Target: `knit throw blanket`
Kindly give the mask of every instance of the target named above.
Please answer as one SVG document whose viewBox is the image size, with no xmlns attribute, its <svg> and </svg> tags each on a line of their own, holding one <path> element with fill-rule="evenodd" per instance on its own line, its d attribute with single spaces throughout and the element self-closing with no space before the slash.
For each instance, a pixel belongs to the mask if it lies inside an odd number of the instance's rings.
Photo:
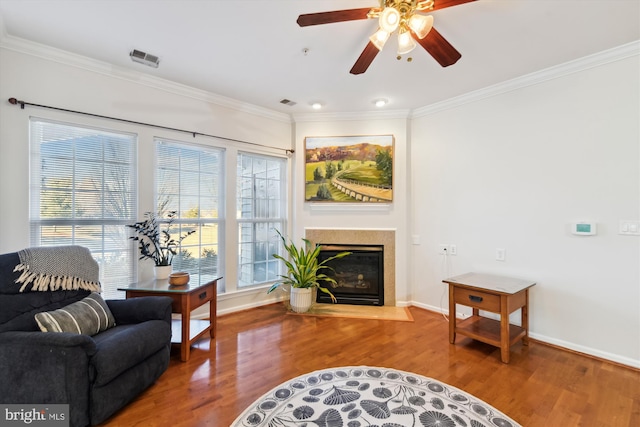
<svg viewBox="0 0 640 427">
<path fill-rule="evenodd" d="M 58 246 L 54 247 L 37 247 L 25 249 L 18 252 L 20 263 L 14 268 L 14 272 L 22 272 L 16 283 L 21 284 L 20 292 L 24 292 L 28 285 L 32 285 L 30 291 L 76 290 L 81 289 L 100 292 L 99 273 L 99 267 L 87 248 L 80 246 Z"/>
</svg>

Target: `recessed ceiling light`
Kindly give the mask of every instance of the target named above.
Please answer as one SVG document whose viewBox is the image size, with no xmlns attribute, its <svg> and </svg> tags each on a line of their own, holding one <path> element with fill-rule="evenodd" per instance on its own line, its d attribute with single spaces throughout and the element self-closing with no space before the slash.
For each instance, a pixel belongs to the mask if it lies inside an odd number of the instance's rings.
<svg viewBox="0 0 640 427">
<path fill-rule="evenodd" d="M 318 110 L 322 108 L 322 104 L 319 102 L 313 102 L 311 105 L 313 109 Z"/>
<path fill-rule="evenodd" d="M 381 98 L 373 101 L 376 107 L 383 107 L 388 104 L 388 100 Z"/>
</svg>

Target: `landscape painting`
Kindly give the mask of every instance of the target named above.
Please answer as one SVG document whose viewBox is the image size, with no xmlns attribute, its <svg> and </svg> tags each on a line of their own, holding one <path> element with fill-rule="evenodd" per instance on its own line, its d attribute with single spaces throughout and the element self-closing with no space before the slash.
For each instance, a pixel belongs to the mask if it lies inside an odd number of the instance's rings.
<svg viewBox="0 0 640 427">
<path fill-rule="evenodd" d="M 342 202 L 359 203 L 390 203 L 393 199 L 393 155 L 394 139 L 393 135 L 367 136 L 313 137 L 305 137 L 305 202 L 329 202 L 338 203 Z"/>
</svg>

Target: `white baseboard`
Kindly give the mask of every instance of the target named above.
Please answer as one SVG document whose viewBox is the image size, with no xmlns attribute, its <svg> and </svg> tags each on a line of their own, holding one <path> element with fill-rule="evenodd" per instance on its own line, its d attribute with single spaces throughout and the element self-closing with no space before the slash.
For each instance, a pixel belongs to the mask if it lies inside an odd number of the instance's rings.
<svg viewBox="0 0 640 427">
<path fill-rule="evenodd" d="M 286 300 L 288 298 L 281 297 L 275 298 L 267 300 L 257 301 L 234 306 L 229 308 L 223 309 L 218 308 L 217 315 L 223 315 L 258 307 L 268 305 Z"/>
<path fill-rule="evenodd" d="M 532 339 L 558 347 L 577 352 L 582 353 L 602 359 L 638 369 L 640 369 L 640 360 L 636 360 L 615 354 L 606 352 L 577 344 L 535 333 L 530 331 L 529 336 Z"/>
<path fill-rule="evenodd" d="M 638 369 L 640 369 L 640 360 L 636 360 L 626 357 L 573 343 L 568 341 L 560 340 L 530 331 L 529 334 L 530 338 L 538 341 L 564 349 L 581 353 L 601 359 Z M 410 305 L 438 313 L 442 313 L 448 316 L 448 310 L 438 307 L 426 304 L 416 302 L 412 302 Z M 458 313 L 458 318 L 467 317 Z"/>
</svg>

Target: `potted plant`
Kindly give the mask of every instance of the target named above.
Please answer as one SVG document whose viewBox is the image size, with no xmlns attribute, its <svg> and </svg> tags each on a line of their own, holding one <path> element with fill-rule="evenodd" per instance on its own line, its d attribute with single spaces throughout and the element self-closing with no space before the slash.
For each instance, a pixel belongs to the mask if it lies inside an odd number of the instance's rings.
<svg viewBox="0 0 640 427">
<path fill-rule="evenodd" d="M 273 257 L 282 261 L 287 269 L 287 275 L 280 275 L 282 280 L 272 285 L 266 293 L 270 293 L 279 287 L 284 286 L 289 286 L 291 291 L 290 302 L 292 310 L 296 312 L 306 312 L 310 308 L 312 301 L 312 289 L 315 288 L 329 295 L 334 303 L 337 301 L 334 295 L 325 287 L 320 284 L 321 281 L 336 284 L 334 279 L 321 272 L 321 270 L 326 269 L 333 270 L 326 263 L 334 259 L 342 258 L 351 254 L 351 252 L 342 252 L 319 263 L 318 259 L 321 249 L 319 245 L 314 248 L 311 247 L 311 242 L 303 237 L 304 246 L 298 248 L 292 241 L 288 244 L 280 232 L 276 230 L 282 241 L 285 249 L 288 254 L 289 260 L 277 254 L 273 254 Z"/>
<path fill-rule="evenodd" d="M 157 279 L 165 279 L 169 276 L 173 259 L 176 254 L 180 243 L 187 237 L 195 232 L 195 230 L 188 231 L 177 239 L 172 238 L 171 233 L 171 228 L 177 216 L 177 211 L 170 211 L 164 220 L 151 211 L 144 214 L 146 219 L 127 226 L 133 229 L 137 233 L 129 238 L 139 242 L 140 260 L 145 259 L 150 259 L 154 261 L 156 267 L 155 271 Z M 161 224 L 165 224 L 164 229 L 161 229 Z"/>
</svg>

